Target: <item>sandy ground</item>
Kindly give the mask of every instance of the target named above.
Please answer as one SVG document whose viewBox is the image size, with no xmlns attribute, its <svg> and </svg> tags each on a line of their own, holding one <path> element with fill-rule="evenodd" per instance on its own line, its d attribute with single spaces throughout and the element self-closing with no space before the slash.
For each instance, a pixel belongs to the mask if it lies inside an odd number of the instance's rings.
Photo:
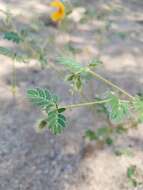
<svg viewBox="0 0 143 190">
<path fill-rule="evenodd" d="M 83 137 L 86 128 L 94 129 L 103 125 L 103 118 L 94 117 L 90 110 L 79 109 L 66 112 L 69 119 L 69 128 L 65 130 L 63 134 L 59 136 L 54 136 L 47 131 L 41 134 L 36 133 L 34 127 L 38 117 L 39 119 L 42 114 L 38 110 L 32 107 L 26 99 L 26 89 L 32 86 L 46 87 L 57 93 L 62 98 L 62 103 L 70 102 L 75 102 L 81 98 L 76 96 L 71 97 L 69 90 L 69 86 L 63 82 L 62 77 L 56 74 L 55 70 L 41 70 L 38 64 L 32 63 L 28 65 L 17 63 L 16 67 L 18 92 L 14 101 L 10 88 L 11 84 L 12 68 L 12 61 L 0 55 L 1 68 L 0 66 L 0 103 L 1 107 L 0 112 L 0 190 L 100 190 L 142 190 L 143 187 L 131 188 L 128 184 L 126 173 L 127 168 L 132 164 L 143 170 L 143 133 L 142 126 L 139 126 L 138 130 L 130 130 L 128 134 L 119 138 L 113 147 L 107 147 L 99 148 L 95 142 L 91 143 L 87 142 Z M 51 27 L 44 28 L 39 34 L 42 38 L 52 34 L 54 35 L 55 43 L 55 47 L 49 45 L 49 57 L 52 59 L 66 43 L 70 43 L 76 48 L 80 49 L 80 52 L 76 54 L 78 60 L 85 62 L 95 56 L 99 56 L 104 63 L 103 68 L 98 71 L 133 94 L 143 90 L 143 62 L 143 12 L 143 0 L 131 0 L 97 1 L 89 0 L 91 1 L 74 2 L 90 9 L 94 6 L 97 13 L 104 12 L 109 14 L 100 19 L 94 18 L 82 23 L 72 23 L 73 26 L 68 25 L 68 29 L 60 31 Z M 8 6 L 12 8 L 12 12 L 17 15 L 21 14 L 25 16 L 16 16 L 17 22 L 20 26 L 29 24 L 29 18 L 42 14 L 46 14 L 47 9 L 46 4 L 49 1 L 20 1 L 0 0 L 0 9 L 4 9 Z M 115 148 L 129 148 L 133 155 L 129 156 L 125 155 L 121 156 L 116 156 L 114 152 Z M 104 87 L 99 81 L 92 83 L 95 92 L 103 91 Z M 12 46 L 13 45 L 0 39 L 0 45 Z M 104 30 L 108 21 L 110 21 L 110 26 L 108 30 Z M 120 33 L 125 33 L 125 37 L 121 37 Z M 87 94 L 93 97 L 93 94 Z"/>
</svg>

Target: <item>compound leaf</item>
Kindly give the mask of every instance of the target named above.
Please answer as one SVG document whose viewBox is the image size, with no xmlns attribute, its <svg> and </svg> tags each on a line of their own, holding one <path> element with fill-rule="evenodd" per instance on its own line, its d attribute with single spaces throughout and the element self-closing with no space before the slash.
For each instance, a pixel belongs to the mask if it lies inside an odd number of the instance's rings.
<svg viewBox="0 0 143 190">
<path fill-rule="evenodd" d="M 70 57 L 61 56 L 57 58 L 57 63 L 62 64 L 63 65 L 71 71 L 78 72 L 86 72 L 86 68 L 76 61 L 74 58 Z"/>
<path fill-rule="evenodd" d="M 143 121 L 143 98 L 142 100 L 143 97 L 141 97 L 137 96 L 136 98 L 135 96 L 135 99 L 133 103 L 135 109 L 138 113 L 139 115 L 138 120 L 141 124 Z"/>
<path fill-rule="evenodd" d="M 27 95 L 30 100 L 33 104 L 41 107 L 42 108 L 48 108 L 46 107 L 51 108 L 53 105 L 54 107 L 57 102 L 57 99 L 49 90 L 45 89 L 35 88 L 37 89 L 30 89 L 27 91 Z"/>
<path fill-rule="evenodd" d="M 115 123 L 119 123 L 123 121 L 127 115 L 129 110 L 129 106 L 128 102 L 121 101 L 118 97 L 112 94 L 109 96 L 110 100 L 106 105 L 109 113 L 109 117 L 112 122 Z"/>
<path fill-rule="evenodd" d="M 19 35 L 17 34 L 19 33 L 13 32 L 5 32 L 4 35 L 4 39 L 6 39 L 10 41 L 12 41 L 18 44 L 19 42 L 20 44 L 21 39 Z"/>
<path fill-rule="evenodd" d="M 66 119 L 64 115 L 59 113 L 58 111 L 52 111 L 48 113 L 48 121 L 47 119 L 48 123 L 48 127 L 52 133 L 56 135 L 56 134 L 60 134 L 66 126 Z"/>
<path fill-rule="evenodd" d="M 15 56 L 11 49 L 0 46 L 0 54 L 11 58 L 13 59 Z"/>
</svg>

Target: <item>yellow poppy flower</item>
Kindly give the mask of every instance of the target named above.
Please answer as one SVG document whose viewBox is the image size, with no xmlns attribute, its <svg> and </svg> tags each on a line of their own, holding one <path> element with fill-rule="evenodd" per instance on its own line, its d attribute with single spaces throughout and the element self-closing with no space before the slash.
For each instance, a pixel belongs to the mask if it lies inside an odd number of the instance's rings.
<svg viewBox="0 0 143 190">
<path fill-rule="evenodd" d="M 63 3 L 59 0 L 55 0 L 51 2 L 50 5 L 52 7 L 58 9 L 54 12 L 53 12 L 50 16 L 52 20 L 52 21 L 57 22 L 61 21 L 64 17 L 65 15 L 65 7 Z"/>
</svg>

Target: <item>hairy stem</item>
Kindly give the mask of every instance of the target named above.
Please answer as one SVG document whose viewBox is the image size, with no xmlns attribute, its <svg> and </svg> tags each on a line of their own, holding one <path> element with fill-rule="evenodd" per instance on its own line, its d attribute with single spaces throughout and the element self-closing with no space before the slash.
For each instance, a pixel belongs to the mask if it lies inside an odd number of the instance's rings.
<svg viewBox="0 0 143 190">
<path fill-rule="evenodd" d="M 89 106 L 97 104 L 102 104 L 106 103 L 110 101 L 110 99 L 106 99 L 106 100 L 97 101 L 89 102 L 82 103 L 69 105 L 61 106 L 61 108 L 69 109 L 81 107 Z"/>
<path fill-rule="evenodd" d="M 126 91 L 121 88 L 115 84 L 108 80 L 103 77 L 95 72 L 91 70 L 88 70 L 88 72 L 98 79 L 102 81 L 112 87 L 116 89 L 121 92 L 127 96 L 131 99 L 135 98 L 133 97 L 135 96 L 133 96 Z"/>
</svg>

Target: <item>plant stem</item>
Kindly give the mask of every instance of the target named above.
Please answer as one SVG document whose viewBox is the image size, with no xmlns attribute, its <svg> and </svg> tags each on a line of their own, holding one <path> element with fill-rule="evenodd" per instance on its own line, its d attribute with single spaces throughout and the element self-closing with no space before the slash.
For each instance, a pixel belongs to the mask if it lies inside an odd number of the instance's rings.
<svg viewBox="0 0 143 190">
<path fill-rule="evenodd" d="M 62 108 L 69 109 L 81 107 L 89 106 L 97 104 L 102 104 L 106 103 L 110 101 L 110 99 L 106 99 L 106 100 L 97 101 L 89 102 L 82 103 L 69 105 L 61 106 L 60 107 Z"/>
<path fill-rule="evenodd" d="M 88 72 L 98 79 L 102 81 L 112 87 L 118 90 L 127 96 L 132 99 L 135 97 L 133 96 L 126 91 L 121 88 L 115 84 L 108 80 L 103 77 L 95 72 L 89 69 Z"/>
</svg>

